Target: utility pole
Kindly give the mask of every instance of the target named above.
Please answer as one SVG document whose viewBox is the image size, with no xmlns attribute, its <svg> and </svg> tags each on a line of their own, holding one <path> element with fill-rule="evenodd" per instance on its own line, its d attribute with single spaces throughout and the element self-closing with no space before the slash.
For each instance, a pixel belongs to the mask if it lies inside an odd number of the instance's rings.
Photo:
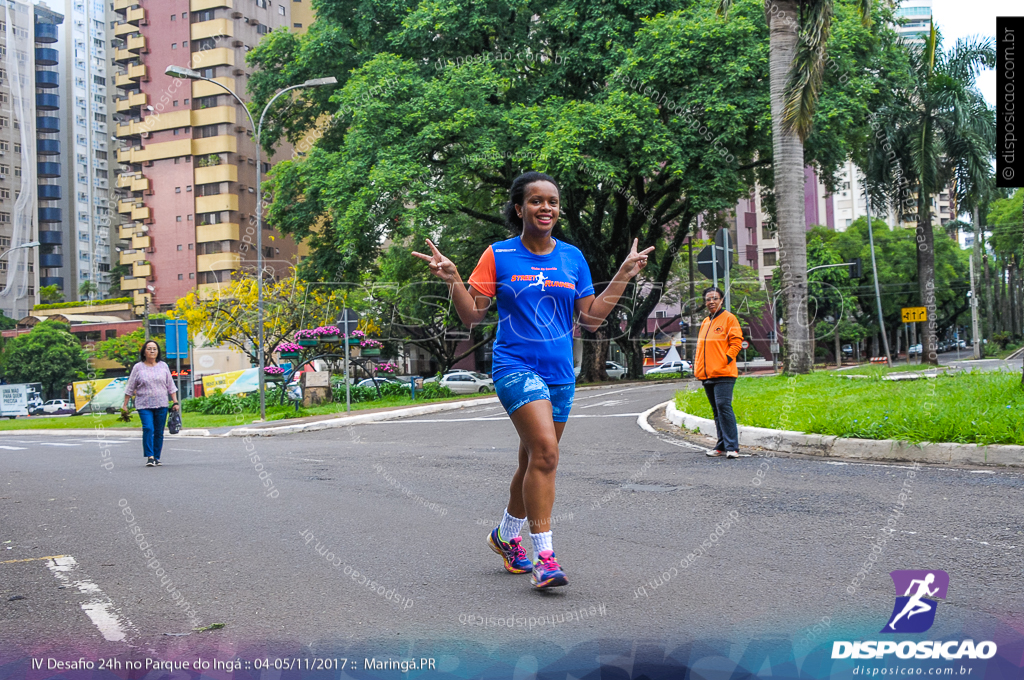
<svg viewBox="0 0 1024 680">
<path fill-rule="evenodd" d="M 876 297 L 878 321 L 888 366 L 891 367 L 892 363 L 889 346 L 887 332 L 884 322 L 882 310 L 873 236 L 870 209 L 870 199 L 865 185 L 865 202 L 867 222 L 872 265 L 872 270 Z"/>
<path fill-rule="evenodd" d="M 150 338 L 149 308 L 149 298 L 148 295 L 145 299 L 145 339 L 147 342 Z"/>
<path fill-rule="evenodd" d="M 980 252 L 980 244 L 981 230 L 979 209 L 976 205 L 973 212 L 974 234 L 973 250 L 970 260 L 971 313 L 972 321 L 972 335 L 973 341 L 972 346 L 974 359 L 981 359 L 982 346 L 981 342 L 980 323 L 977 292 L 975 282 L 975 258 Z"/>
<path fill-rule="evenodd" d="M 730 269 L 730 263 L 731 257 L 729 239 L 730 236 L 728 227 L 725 227 L 724 238 L 724 254 L 725 258 L 724 265 L 724 281 L 725 289 L 724 304 L 726 311 L 731 311 Z"/>
</svg>

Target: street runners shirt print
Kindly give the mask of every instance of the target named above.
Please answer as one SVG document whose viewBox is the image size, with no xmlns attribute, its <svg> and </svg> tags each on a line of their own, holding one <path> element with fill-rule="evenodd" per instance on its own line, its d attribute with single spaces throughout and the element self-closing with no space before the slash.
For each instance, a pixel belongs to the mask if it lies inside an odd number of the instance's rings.
<svg viewBox="0 0 1024 680">
<path fill-rule="evenodd" d="M 589 267 L 579 249 L 556 239 L 554 249 L 548 255 L 537 255 L 526 249 L 519 236 L 493 245 L 484 252 L 468 282 L 481 293 L 490 297 L 496 296 L 499 319 L 497 335 L 493 350 L 492 375 L 495 380 L 514 371 L 526 369 L 535 371 L 550 385 L 574 383 L 572 347 L 573 343 L 573 317 L 576 300 L 594 293 Z"/>
</svg>

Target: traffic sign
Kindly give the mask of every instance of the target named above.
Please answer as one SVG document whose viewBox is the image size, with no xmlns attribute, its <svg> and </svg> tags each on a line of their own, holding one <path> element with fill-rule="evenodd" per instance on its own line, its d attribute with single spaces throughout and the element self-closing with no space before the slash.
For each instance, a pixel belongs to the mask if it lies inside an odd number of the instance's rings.
<svg viewBox="0 0 1024 680">
<path fill-rule="evenodd" d="M 697 255 L 697 267 L 699 272 L 708 279 L 716 280 L 724 277 L 726 269 L 725 229 L 721 229 L 716 236 L 715 243 L 704 248 Z M 735 250 L 733 241 L 730 237 L 729 242 L 728 255 L 730 267 L 735 267 Z"/>
<path fill-rule="evenodd" d="M 741 345 L 742 350 L 743 349 L 747 349 L 749 347 L 749 343 L 747 341 L 743 341 Z"/>
<path fill-rule="evenodd" d="M 355 310 L 344 308 L 341 312 L 336 323 L 343 334 L 347 336 L 356 330 L 359 322 L 360 316 Z"/>
<path fill-rule="evenodd" d="M 927 321 L 927 307 L 908 307 L 906 308 L 901 308 L 902 323 L 910 323 Z"/>
<path fill-rule="evenodd" d="M 189 354 L 188 339 L 188 330 L 187 321 L 183 320 L 173 320 L 169 319 L 165 321 L 166 339 L 166 357 L 172 359 L 179 359 L 188 358 Z"/>
</svg>

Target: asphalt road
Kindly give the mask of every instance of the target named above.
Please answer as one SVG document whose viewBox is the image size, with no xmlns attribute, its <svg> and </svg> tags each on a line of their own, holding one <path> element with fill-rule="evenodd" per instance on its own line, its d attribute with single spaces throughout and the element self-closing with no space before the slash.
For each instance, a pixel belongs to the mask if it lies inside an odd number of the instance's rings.
<svg viewBox="0 0 1024 680">
<path fill-rule="evenodd" d="M 102 654 L 215 655 L 360 653 L 436 657 L 453 669 L 461 658 L 552 652 L 605 639 L 613 650 L 652 641 L 741 640 L 780 634 L 806 650 L 821 640 L 804 629 L 826 620 L 824 635 L 848 634 L 871 640 L 893 608 L 893 569 L 946 569 L 951 588 L 934 628 L 940 636 L 969 628 L 980 636 L 1024 615 L 1021 584 L 1024 517 L 1022 474 L 1004 470 L 848 463 L 757 454 L 737 460 L 709 459 L 697 445 L 681 437 L 644 432 L 636 415 L 670 398 L 681 385 L 619 386 L 578 393 L 561 448 L 553 544 L 571 585 L 554 591 L 534 592 L 527 577 L 506 574 L 484 540 L 503 512 L 518 447 L 514 427 L 496 404 L 411 419 L 282 437 L 167 440 L 162 468 L 145 468 L 139 439 L 59 438 L 45 432 L 0 440 L 0 653 L 7 658 L 72 650 Z M 880 545 L 874 568 L 852 586 L 874 543 Z M 140 549 L 133 525 L 153 552 L 149 560 Z M 191 629 L 224 622 L 221 630 L 191 633 Z M 902 489 L 910 498 L 894 516 Z M 549 616 L 562 615 L 562 622 L 539 624 Z"/>
</svg>

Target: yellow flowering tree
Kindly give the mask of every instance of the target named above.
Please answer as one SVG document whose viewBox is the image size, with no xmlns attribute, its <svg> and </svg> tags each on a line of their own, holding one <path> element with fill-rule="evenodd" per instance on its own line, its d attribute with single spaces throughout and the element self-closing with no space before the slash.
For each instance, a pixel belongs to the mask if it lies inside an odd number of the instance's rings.
<svg viewBox="0 0 1024 680">
<path fill-rule="evenodd" d="M 190 341 L 195 342 L 200 335 L 205 346 L 225 344 L 233 346 L 246 355 L 254 365 L 258 362 L 258 315 L 257 310 L 258 286 L 254 275 L 244 272 L 226 288 L 202 293 L 195 290 L 179 300 L 169 316 L 188 321 Z M 333 324 L 340 310 L 354 297 L 351 290 L 315 288 L 297 278 L 293 270 L 289 276 L 276 280 L 265 280 L 263 294 L 264 322 L 264 351 L 267 365 L 273 365 L 272 353 L 279 343 L 290 339 L 295 330 Z"/>
</svg>

